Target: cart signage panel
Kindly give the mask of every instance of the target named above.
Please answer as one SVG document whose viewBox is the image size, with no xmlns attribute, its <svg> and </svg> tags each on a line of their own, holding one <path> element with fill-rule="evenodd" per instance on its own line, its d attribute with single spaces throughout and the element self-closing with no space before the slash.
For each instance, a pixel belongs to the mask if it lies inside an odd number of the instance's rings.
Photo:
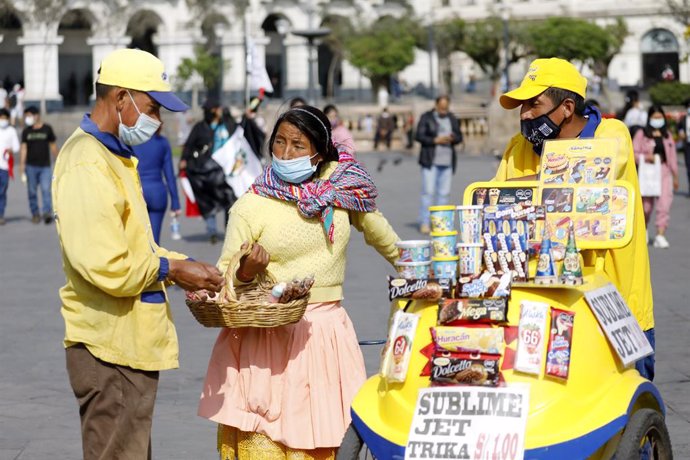
<svg viewBox="0 0 690 460">
<path fill-rule="evenodd" d="M 613 284 L 609 283 L 605 286 L 585 293 L 585 297 L 590 307 L 604 331 L 609 342 L 616 352 L 623 365 L 627 366 L 642 358 L 651 355 L 654 351 L 634 316 L 619 292 Z"/>
<path fill-rule="evenodd" d="M 420 389 L 407 445 L 405 451 L 405 460 L 422 458 L 427 459 L 514 460 L 523 458 L 526 425 L 529 408 L 529 385 L 517 385 L 497 388 L 467 387 L 437 387 Z"/>
</svg>

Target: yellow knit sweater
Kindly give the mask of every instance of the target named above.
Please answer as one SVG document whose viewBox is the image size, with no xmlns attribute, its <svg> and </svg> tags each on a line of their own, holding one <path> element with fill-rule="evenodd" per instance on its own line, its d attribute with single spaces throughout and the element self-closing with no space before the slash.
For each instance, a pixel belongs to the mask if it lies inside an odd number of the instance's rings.
<svg viewBox="0 0 690 460">
<path fill-rule="evenodd" d="M 395 244 L 399 238 L 383 215 L 379 211 L 367 213 L 334 208 L 334 244 L 330 243 L 318 218 L 305 218 L 300 215 L 295 203 L 246 193 L 232 207 L 224 244 L 218 266 L 224 272 L 230 259 L 245 241 L 259 243 L 270 255 L 268 270 L 279 281 L 289 281 L 296 277 L 302 278 L 311 274 L 315 275 L 315 284 L 311 291 L 311 303 L 342 300 L 343 296 L 342 286 L 344 281 L 346 264 L 346 252 L 350 236 L 350 224 L 363 233 L 366 243 L 374 248 L 392 264 L 398 259 L 398 253 Z M 337 164 L 332 163 L 322 171 L 321 177 L 329 177 Z"/>
</svg>

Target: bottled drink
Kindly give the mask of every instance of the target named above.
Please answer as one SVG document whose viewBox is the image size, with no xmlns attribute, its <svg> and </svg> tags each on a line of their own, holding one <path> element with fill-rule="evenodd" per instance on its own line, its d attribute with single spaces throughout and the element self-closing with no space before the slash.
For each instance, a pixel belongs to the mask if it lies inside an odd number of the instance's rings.
<svg viewBox="0 0 690 460">
<path fill-rule="evenodd" d="M 180 240 L 182 237 L 180 233 L 180 225 L 178 220 L 177 217 L 172 217 L 170 226 L 171 230 L 171 238 L 174 240 Z"/>
</svg>

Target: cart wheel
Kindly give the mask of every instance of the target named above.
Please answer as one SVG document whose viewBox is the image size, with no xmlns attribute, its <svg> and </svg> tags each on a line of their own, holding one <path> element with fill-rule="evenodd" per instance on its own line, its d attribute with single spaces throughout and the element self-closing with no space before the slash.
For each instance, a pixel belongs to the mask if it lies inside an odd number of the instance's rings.
<svg viewBox="0 0 690 460">
<path fill-rule="evenodd" d="M 614 458 L 618 460 L 630 460 L 634 459 L 649 460 L 673 460 L 670 437 L 663 417 L 658 411 L 651 409 L 641 409 L 634 413 L 625 428 Z"/>
<path fill-rule="evenodd" d="M 336 460 L 358 460 L 363 443 L 359 435 L 352 425 L 351 423 L 345 434 L 340 447 L 337 452 Z"/>
</svg>

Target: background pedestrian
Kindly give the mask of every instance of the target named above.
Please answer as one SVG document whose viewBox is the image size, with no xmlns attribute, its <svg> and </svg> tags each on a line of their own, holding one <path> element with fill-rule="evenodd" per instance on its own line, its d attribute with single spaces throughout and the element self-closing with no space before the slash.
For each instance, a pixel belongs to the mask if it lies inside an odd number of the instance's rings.
<svg viewBox="0 0 690 460">
<path fill-rule="evenodd" d="M 17 134 L 15 128 L 10 125 L 10 112 L 5 108 L 0 108 L 0 225 L 6 225 L 5 212 L 10 175 L 12 174 L 13 160 L 13 155 L 19 152 L 20 146 Z"/>
</svg>

